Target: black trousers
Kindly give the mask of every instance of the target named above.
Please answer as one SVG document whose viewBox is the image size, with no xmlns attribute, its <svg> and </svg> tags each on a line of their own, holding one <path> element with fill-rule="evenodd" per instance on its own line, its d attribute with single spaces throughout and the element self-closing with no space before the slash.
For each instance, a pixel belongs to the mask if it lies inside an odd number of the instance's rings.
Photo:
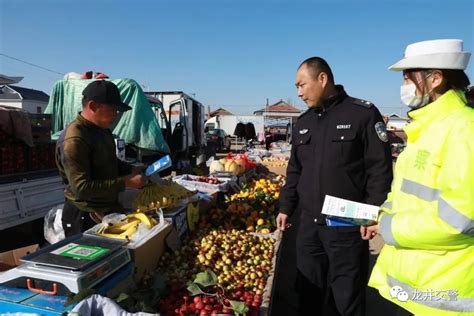
<svg viewBox="0 0 474 316">
<path fill-rule="evenodd" d="M 296 288 L 299 299 L 299 315 L 311 316 L 309 315 L 365 316 L 365 292 L 368 280 L 368 263 L 369 257 L 368 242 L 361 239 L 359 226 L 341 227 L 330 227 L 316 224 L 313 220 L 302 217 L 297 236 L 296 248 L 297 258 L 297 270 Z"/>
<path fill-rule="evenodd" d="M 400 307 L 399 306 L 397 312 L 396 316 L 415 316 L 406 310 Z"/>
<path fill-rule="evenodd" d="M 81 233 L 94 226 L 95 222 L 91 218 L 88 212 L 84 212 L 79 209 L 70 201 L 66 198 L 62 214 L 62 225 L 65 232 L 65 237 L 68 237 L 77 234 Z"/>
</svg>

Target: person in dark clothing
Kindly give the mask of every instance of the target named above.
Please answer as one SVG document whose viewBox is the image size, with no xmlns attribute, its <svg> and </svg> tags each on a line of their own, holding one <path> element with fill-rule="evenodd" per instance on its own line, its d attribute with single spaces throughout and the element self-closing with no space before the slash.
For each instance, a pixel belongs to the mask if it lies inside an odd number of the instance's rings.
<svg viewBox="0 0 474 316">
<path fill-rule="evenodd" d="M 270 129 L 267 129 L 265 132 L 265 146 L 266 150 L 269 150 L 270 148 L 270 144 L 271 144 L 273 139 L 273 135 L 271 134 Z"/>
<path fill-rule="evenodd" d="M 299 314 L 304 315 L 365 315 L 365 290 L 368 279 L 368 266 L 369 254 L 367 241 L 360 239 L 360 226 L 327 226 L 325 215 L 321 213 L 325 196 L 329 195 L 354 201 L 380 206 L 385 200 L 392 181 L 392 164 L 389 143 L 383 118 L 376 107 L 370 102 L 348 96 L 341 85 L 335 85 L 332 72 L 325 59 L 313 57 L 306 60 L 299 66 L 296 76 L 296 84 L 298 95 L 309 107 L 298 119 L 293 132 L 291 156 L 287 170 L 287 181 L 281 193 L 280 202 L 280 212 L 277 218 L 277 226 L 281 231 L 289 227 L 288 218 L 298 206 L 301 211 L 300 225 L 297 234 L 297 274 L 296 287 L 299 298 Z"/>
<path fill-rule="evenodd" d="M 111 81 L 98 80 L 89 84 L 83 91 L 83 110 L 78 114 L 76 119 L 63 131 L 56 145 L 56 163 L 65 186 L 65 203 L 62 215 L 62 222 L 66 237 L 82 232 L 93 226 L 96 221 L 100 221 L 105 213 L 122 209 L 118 202 L 118 194 L 127 187 L 134 188 L 141 188 L 145 183 L 145 176 L 140 174 L 140 170 L 132 170 L 131 166 L 119 160 L 116 156 L 115 143 L 111 132 L 109 128 L 115 120 L 118 111 L 125 111 L 132 108 L 122 102 L 118 88 Z"/>
</svg>

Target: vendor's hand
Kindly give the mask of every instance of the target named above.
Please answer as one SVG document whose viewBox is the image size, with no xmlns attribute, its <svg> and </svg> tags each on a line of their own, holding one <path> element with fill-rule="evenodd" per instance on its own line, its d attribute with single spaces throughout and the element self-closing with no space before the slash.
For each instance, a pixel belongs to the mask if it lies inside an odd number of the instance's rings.
<svg viewBox="0 0 474 316">
<path fill-rule="evenodd" d="M 131 174 L 134 175 L 142 174 L 145 169 L 146 169 L 145 166 L 139 166 L 137 167 L 133 167 L 132 172 Z"/>
<path fill-rule="evenodd" d="M 373 224 L 375 225 L 367 226 L 361 226 L 360 228 L 361 238 L 364 240 L 369 240 L 379 233 L 379 225 L 377 224 Z"/>
<path fill-rule="evenodd" d="M 137 174 L 135 175 L 133 174 L 125 178 L 125 183 L 126 187 L 138 189 L 142 188 L 146 183 L 147 182 L 147 178 L 142 174 Z"/>
<path fill-rule="evenodd" d="M 288 228 L 291 227 L 291 223 L 288 223 L 288 219 L 289 217 L 288 215 L 283 213 L 279 213 L 276 219 L 277 229 L 282 230 L 280 231 L 285 231 L 287 227 Z"/>
<path fill-rule="evenodd" d="M 94 222 L 98 224 L 102 222 L 102 220 L 105 215 L 104 213 L 100 212 L 91 212 L 93 213 L 89 213 L 90 217 Z"/>
</svg>

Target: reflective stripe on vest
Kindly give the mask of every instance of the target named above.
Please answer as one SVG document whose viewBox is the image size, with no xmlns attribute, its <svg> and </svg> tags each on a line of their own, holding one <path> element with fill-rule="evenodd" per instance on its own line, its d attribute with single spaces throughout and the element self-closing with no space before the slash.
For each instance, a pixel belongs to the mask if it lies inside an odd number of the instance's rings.
<svg viewBox="0 0 474 316">
<path fill-rule="evenodd" d="M 380 233 L 383 237 L 384 240 L 387 244 L 395 246 L 399 246 L 393 235 L 392 228 L 391 230 L 391 225 L 393 217 L 396 214 L 386 214 L 385 216 L 384 214 L 380 223 Z"/>
<path fill-rule="evenodd" d="M 384 202 L 381 206 L 381 208 L 392 209 L 392 202 Z"/>
<path fill-rule="evenodd" d="M 474 220 L 470 219 L 447 203 L 441 196 L 440 190 L 423 185 L 410 180 L 404 179 L 402 184 L 401 191 L 405 193 L 413 195 L 428 202 L 438 201 L 438 217 L 461 233 L 474 236 Z"/>
<path fill-rule="evenodd" d="M 456 296 L 449 296 L 449 291 L 452 290 L 456 291 L 456 289 L 416 289 L 408 285 L 397 280 L 389 275 L 387 275 L 387 281 L 390 287 L 398 286 L 408 293 L 409 300 L 411 300 L 416 303 L 437 309 L 444 310 L 460 312 L 474 312 L 474 298 L 460 298 Z M 417 294 L 424 293 L 438 293 L 440 292 L 448 292 L 448 297 L 430 297 L 430 299 L 420 297 L 417 299 Z"/>
</svg>

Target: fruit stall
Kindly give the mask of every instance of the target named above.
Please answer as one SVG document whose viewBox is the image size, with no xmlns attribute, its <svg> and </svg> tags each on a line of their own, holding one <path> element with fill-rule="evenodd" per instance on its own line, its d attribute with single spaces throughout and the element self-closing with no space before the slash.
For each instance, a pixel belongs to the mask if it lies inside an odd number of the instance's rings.
<svg viewBox="0 0 474 316">
<path fill-rule="evenodd" d="M 41 295 L 54 295 L 59 302 L 62 297 L 69 308 L 62 307 L 61 312 L 72 310 L 93 293 L 110 298 L 124 310 L 131 312 L 142 312 L 161 315 L 267 315 L 271 301 L 273 281 L 281 235 L 275 229 L 279 195 L 285 180 L 284 176 L 275 174 L 243 154 L 212 161 L 209 176 L 182 175 L 163 179 L 147 184 L 144 188 L 126 196 L 125 201 L 134 210 L 126 214 L 111 214 L 104 217 L 101 222 L 71 243 L 82 249 L 69 249 L 71 240 L 66 239 L 30 255 L 27 266 L 21 265 L 9 274 L 8 283 L 14 280 L 13 274 L 25 275 L 40 262 L 44 263 L 53 253 L 61 255 L 62 262 L 50 267 L 46 264 L 38 274 L 38 279 L 50 280 L 37 291 Z M 61 286 L 57 287 L 58 269 L 62 265 L 68 269 L 84 260 L 77 273 Z M 92 257 L 95 263 L 84 263 L 85 256 L 91 255 L 95 250 L 112 253 L 107 256 Z M 0 308 L 1 312 L 2 289 L 7 292 L 12 288 L 3 289 L 0 285 Z M 8 308 L 19 303 L 12 301 Z M 51 291 L 44 290 L 51 286 L 55 290 Z M 29 297 L 24 302 L 34 299 Z"/>
<path fill-rule="evenodd" d="M 283 176 L 260 173 L 256 171 L 256 164 L 242 157 L 228 157 L 224 160 L 213 162 L 214 166 L 218 163 L 224 167 L 214 170 L 211 166 L 211 173 L 225 173 L 226 166 L 235 166 L 235 170 L 229 170 L 232 175 L 246 178 L 246 182 L 236 190 L 229 188 L 224 192 L 219 192 L 223 199 L 216 198 L 209 201 L 210 207 L 199 209 L 199 214 L 187 220 L 189 231 L 181 240 L 180 246 L 164 252 L 157 263 L 156 270 L 145 275 L 136 286 L 121 294 L 117 300 L 124 309 L 130 311 L 158 312 L 162 315 L 266 315 L 270 306 L 272 284 L 280 238 L 275 229 L 276 206 L 284 180 Z M 141 194 L 138 209 L 145 211 L 163 203 L 152 194 Z M 218 186 L 225 183 L 225 178 L 185 176 L 186 181 L 192 181 Z M 164 209 L 165 217 L 168 210 Z"/>
</svg>

